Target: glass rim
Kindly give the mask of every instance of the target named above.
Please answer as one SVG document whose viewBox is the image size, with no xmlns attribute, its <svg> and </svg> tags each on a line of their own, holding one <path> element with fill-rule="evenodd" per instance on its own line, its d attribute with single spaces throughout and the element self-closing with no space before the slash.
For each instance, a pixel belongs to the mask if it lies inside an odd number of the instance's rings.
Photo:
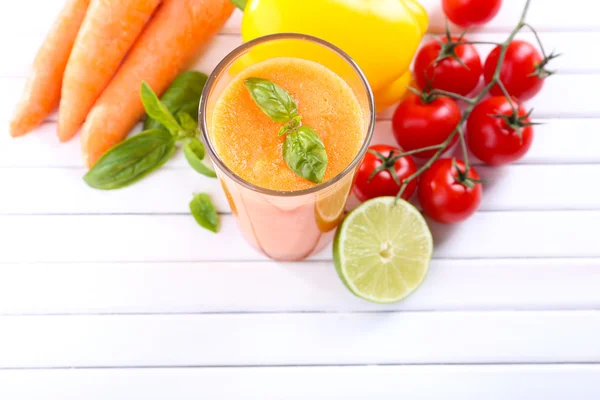
<svg viewBox="0 0 600 400">
<path fill-rule="evenodd" d="M 338 47 L 322 39 L 309 35 L 297 33 L 278 33 L 260 37 L 247 42 L 237 47 L 221 60 L 210 75 L 201 94 L 199 109 L 199 121 L 203 139 L 211 159 L 230 179 L 248 189 L 266 195 L 278 197 L 294 197 L 312 194 L 329 187 L 340 181 L 352 171 L 363 158 L 371 142 L 375 125 L 376 116 L 374 98 L 371 88 L 366 77 L 360 68 L 350 56 Z M 349 165 L 332 179 L 309 188 L 295 191 L 282 191 L 269 189 L 250 183 L 233 172 L 220 158 L 214 148 L 209 136 L 206 118 L 207 99 L 221 72 L 231 64 L 240 54 L 253 47 L 262 43 L 281 39 L 291 39 L 311 41 L 330 49 L 344 59 L 357 74 L 367 94 L 368 106 L 371 113 L 366 134 L 362 145 L 358 153 Z"/>
</svg>

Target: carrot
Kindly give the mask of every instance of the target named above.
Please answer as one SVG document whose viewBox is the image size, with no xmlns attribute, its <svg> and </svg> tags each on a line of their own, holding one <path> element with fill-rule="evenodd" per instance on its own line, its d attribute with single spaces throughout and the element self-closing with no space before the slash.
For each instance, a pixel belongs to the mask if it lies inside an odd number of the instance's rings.
<svg viewBox="0 0 600 400">
<path fill-rule="evenodd" d="M 69 0 L 61 11 L 37 53 L 21 99 L 16 108 L 10 126 L 10 134 L 14 137 L 23 135 L 35 128 L 55 109 L 59 102 L 63 74 L 75 39 L 88 7 L 89 0 Z"/>
<path fill-rule="evenodd" d="M 89 7 L 76 39 L 64 73 L 59 110 L 58 136 L 61 141 L 66 141 L 73 137 L 83 122 L 94 103 L 111 80 L 125 56 L 142 30 L 161 0 L 121 0 L 117 1 L 91 0 Z"/>
<path fill-rule="evenodd" d="M 142 80 L 146 81 L 159 96 L 176 76 L 180 73 L 199 51 L 216 33 L 223 25 L 232 13 L 233 7 L 229 0 L 165 0 L 146 27 L 112 80 L 97 101 L 90 112 L 82 129 L 81 137 L 84 162 L 88 167 L 94 164 L 101 155 L 114 145 L 123 140 L 131 129 L 144 113 L 139 93 Z"/>
</svg>

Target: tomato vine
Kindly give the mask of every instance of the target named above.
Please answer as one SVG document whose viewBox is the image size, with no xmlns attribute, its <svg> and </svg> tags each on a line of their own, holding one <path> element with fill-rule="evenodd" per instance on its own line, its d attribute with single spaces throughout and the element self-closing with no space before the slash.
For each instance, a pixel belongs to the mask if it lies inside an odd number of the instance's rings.
<svg viewBox="0 0 600 400">
<path fill-rule="evenodd" d="M 471 114 L 476 105 L 488 94 L 494 85 L 498 85 L 510 104 L 515 116 L 518 116 L 518 106 L 508 92 L 500 78 L 501 68 L 505 58 L 508 47 L 518 33 L 525 27 L 529 28 L 534 34 L 542 52 L 543 59 L 539 66 L 547 77 L 553 73 L 545 69 L 548 62 L 558 56 L 553 53 L 547 54 L 544 50 L 541 40 L 533 27 L 525 21 L 531 0 L 527 0 L 518 23 L 504 42 L 498 43 L 483 41 L 463 41 L 464 33 L 454 42 L 449 32 L 448 23 L 446 29 L 446 40 L 451 41 L 446 44 L 449 48 L 469 44 L 477 44 L 494 45 L 500 47 L 500 54 L 492 78 L 475 97 L 469 97 L 448 91 L 437 89 L 426 89 L 424 96 L 431 98 L 435 96 L 445 96 L 464 101 L 467 105 L 457 125 L 448 137 L 441 143 L 437 145 L 401 153 L 397 156 L 408 155 L 431 150 L 436 150 L 434 155 L 411 175 L 403 180 L 397 195 L 399 199 L 410 183 L 416 179 L 428 169 L 454 143 L 454 139 L 458 134 L 463 157 L 465 169 L 461 176 L 467 176 L 470 166 L 467 146 L 463 126 Z M 466 186 L 467 182 L 460 182 Z M 497 118 L 504 118 L 502 115 Z"/>
</svg>

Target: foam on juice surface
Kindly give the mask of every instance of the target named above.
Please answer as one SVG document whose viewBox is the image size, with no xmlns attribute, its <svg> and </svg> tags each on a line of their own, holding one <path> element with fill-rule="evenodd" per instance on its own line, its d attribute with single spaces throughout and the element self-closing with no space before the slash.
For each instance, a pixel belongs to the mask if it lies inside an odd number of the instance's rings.
<svg viewBox="0 0 600 400">
<path fill-rule="evenodd" d="M 304 125 L 308 125 L 318 133 L 324 143 L 328 157 L 328 164 L 323 182 L 336 176 L 350 164 L 358 153 L 364 138 L 364 116 L 358 100 L 347 83 L 329 69 L 315 62 L 294 58 L 274 58 L 249 67 L 234 78 L 223 91 L 215 106 L 210 134 L 219 157 L 234 173 L 252 184 L 273 190 L 288 191 L 302 190 L 316 185 L 296 175 L 288 168 L 282 156 L 282 147 L 284 136 L 278 136 L 278 132 L 283 124 L 272 121 L 254 102 L 243 82 L 247 77 L 258 77 L 272 81 L 287 91 L 295 100 Z"/>
</svg>

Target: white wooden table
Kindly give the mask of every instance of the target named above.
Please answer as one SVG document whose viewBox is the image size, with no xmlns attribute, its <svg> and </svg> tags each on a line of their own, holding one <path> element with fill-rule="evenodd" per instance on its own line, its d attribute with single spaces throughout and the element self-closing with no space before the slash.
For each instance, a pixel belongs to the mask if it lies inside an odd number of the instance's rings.
<svg viewBox="0 0 600 400">
<path fill-rule="evenodd" d="M 595 55 L 600 38 L 600 6 L 589 0 L 533 0 L 528 21 L 538 28 L 547 47 L 565 54 L 553 64 L 561 72 L 548 80 L 541 94 L 529 103 L 540 122 L 531 152 L 517 164 L 499 169 L 480 168 L 483 177 L 494 181 L 486 186 L 481 210 L 466 223 L 450 227 L 432 224 L 437 248 L 428 278 L 420 290 L 403 303 L 387 306 L 372 305 L 353 297 L 341 284 L 332 266 L 330 249 L 303 263 L 276 263 L 250 249 L 239 234 L 218 183 L 195 174 L 180 156 L 150 178 L 130 188 L 112 192 L 93 191 L 83 183 L 78 139 L 60 146 L 55 135 L 55 115 L 32 134 L 14 141 L 7 135 L 7 123 L 39 43 L 62 4 L 62 0 L 21 0 L 2 3 L 0 14 L 0 118 L 4 132 L 0 132 L 0 399 L 300 399 L 600 399 L 600 107 L 596 96 L 600 91 L 600 58 Z M 192 192 L 209 191 L 222 215 L 222 231 L 216 236 L 198 228 L 186 209 Z M 241 15 L 238 11 L 194 67 L 208 73 L 225 54 L 242 42 L 238 34 Z M 523 0 L 507 0 L 496 19 L 475 36 L 500 41 L 518 20 Z M 389 112 L 379 116 L 375 141 L 391 143 Z M 438 0 L 426 0 L 435 33 L 443 29 Z M 533 42 L 530 33 L 521 36 Z"/>
</svg>

